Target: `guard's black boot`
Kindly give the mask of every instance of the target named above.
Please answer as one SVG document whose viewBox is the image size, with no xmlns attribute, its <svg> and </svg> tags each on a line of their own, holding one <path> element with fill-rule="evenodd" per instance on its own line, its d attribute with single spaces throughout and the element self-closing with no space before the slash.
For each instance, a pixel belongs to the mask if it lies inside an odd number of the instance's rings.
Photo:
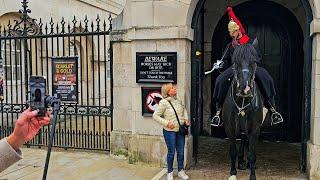
<svg viewBox="0 0 320 180">
<path fill-rule="evenodd" d="M 221 107 L 218 102 L 216 105 L 217 112 L 216 110 L 216 115 L 211 119 L 210 124 L 212 126 L 218 127 L 220 125 L 221 119 L 220 120 Z"/>
<path fill-rule="evenodd" d="M 275 110 L 277 109 L 275 109 L 273 104 L 275 104 L 270 102 L 270 101 L 265 102 L 267 103 L 267 107 L 269 112 L 267 113 L 271 113 L 271 125 L 275 125 L 283 122 L 283 119 L 280 113 Z"/>
</svg>

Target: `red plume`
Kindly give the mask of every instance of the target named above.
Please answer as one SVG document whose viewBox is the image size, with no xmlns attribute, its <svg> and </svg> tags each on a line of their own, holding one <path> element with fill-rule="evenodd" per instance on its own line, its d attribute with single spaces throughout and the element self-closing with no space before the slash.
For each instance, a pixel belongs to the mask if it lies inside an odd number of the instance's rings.
<svg viewBox="0 0 320 180">
<path fill-rule="evenodd" d="M 237 23 L 240 28 L 240 31 L 244 34 L 245 34 L 245 30 L 241 23 L 238 19 L 233 11 L 232 7 L 227 7 L 227 11 L 229 15 L 229 16 L 233 21 Z"/>
</svg>

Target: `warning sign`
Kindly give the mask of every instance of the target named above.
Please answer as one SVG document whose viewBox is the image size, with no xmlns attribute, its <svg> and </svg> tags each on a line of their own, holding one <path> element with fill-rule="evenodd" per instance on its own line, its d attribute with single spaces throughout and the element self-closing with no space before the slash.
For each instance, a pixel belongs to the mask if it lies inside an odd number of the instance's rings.
<svg viewBox="0 0 320 180">
<path fill-rule="evenodd" d="M 157 109 L 159 102 L 162 98 L 161 93 L 161 87 L 142 87 L 142 115 L 145 116 L 152 116 L 153 112 Z"/>
<path fill-rule="evenodd" d="M 157 91 L 153 91 L 149 93 L 146 98 L 146 107 L 149 111 L 154 112 L 156 109 L 159 103 L 159 102 L 162 98 L 161 94 Z"/>
</svg>

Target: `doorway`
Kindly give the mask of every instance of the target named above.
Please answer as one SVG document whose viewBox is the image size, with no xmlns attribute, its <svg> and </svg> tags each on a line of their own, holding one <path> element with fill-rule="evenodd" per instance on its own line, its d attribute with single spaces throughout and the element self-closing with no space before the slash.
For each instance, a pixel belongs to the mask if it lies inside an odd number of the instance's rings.
<svg viewBox="0 0 320 180">
<path fill-rule="evenodd" d="M 239 5 L 233 8 L 238 17 L 243 24 L 248 34 L 252 38 L 257 38 L 259 42 L 259 52 L 263 60 L 259 65 L 267 70 L 274 80 L 276 93 L 275 101 L 277 109 L 283 116 L 285 122 L 274 126 L 267 126 L 262 128 L 260 137 L 265 140 L 278 141 L 300 142 L 301 138 L 302 111 L 303 107 L 303 65 L 304 61 L 303 46 L 303 33 L 299 24 L 292 13 L 285 8 L 275 3 L 268 1 L 251 1 Z M 227 31 L 228 16 L 224 15 L 220 20 L 214 32 L 212 39 L 212 59 L 219 59 L 227 43 L 231 41 Z M 216 137 L 225 137 L 222 126 L 217 128 L 212 128 L 212 135 Z M 216 74 L 212 79 L 212 90 L 214 90 L 215 78 L 220 74 Z"/>
</svg>

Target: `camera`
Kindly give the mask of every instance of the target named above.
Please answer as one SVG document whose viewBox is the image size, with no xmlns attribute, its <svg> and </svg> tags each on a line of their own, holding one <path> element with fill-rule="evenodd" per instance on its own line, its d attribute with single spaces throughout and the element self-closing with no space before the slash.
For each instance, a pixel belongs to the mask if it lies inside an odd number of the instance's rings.
<svg viewBox="0 0 320 180">
<path fill-rule="evenodd" d="M 29 82 L 30 80 L 30 102 L 30 106 L 32 110 L 38 110 L 38 116 L 45 116 L 47 106 L 46 99 L 46 78 L 43 76 L 31 76 Z"/>
</svg>

